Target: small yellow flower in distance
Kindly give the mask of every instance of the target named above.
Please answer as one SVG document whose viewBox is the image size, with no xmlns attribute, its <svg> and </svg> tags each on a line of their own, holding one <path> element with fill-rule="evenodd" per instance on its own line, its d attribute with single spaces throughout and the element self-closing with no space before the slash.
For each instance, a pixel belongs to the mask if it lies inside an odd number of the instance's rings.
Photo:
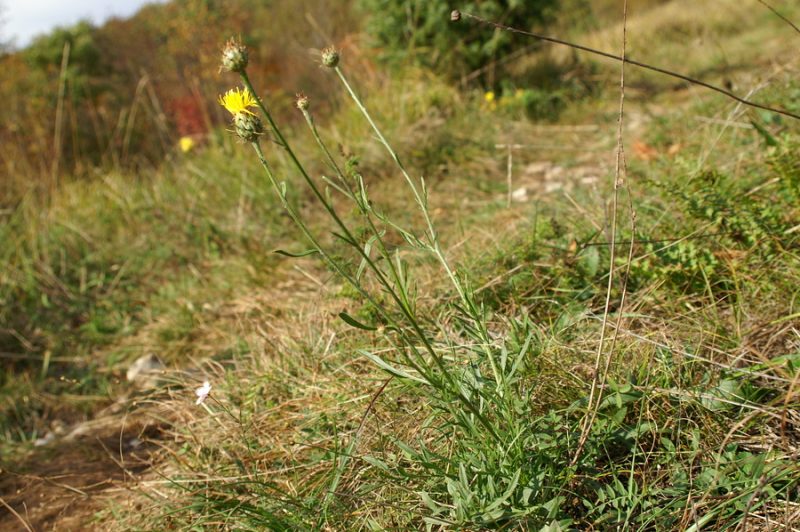
<svg viewBox="0 0 800 532">
<path fill-rule="evenodd" d="M 245 113 L 252 115 L 254 114 L 248 109 L 257 105 L 255 97 L 247 90 L 241 90 L 238 88 L 229 90 L 224 96 L 219 97 L 219 103 L 234 116 Z"/>
<path fill-rule="evenodd" d="M 515 92 L 515 98 L 520 99 L 524 96 L 524 91 L 521 89 L 517 89 Z"/>
<path fill-rule="evenodd" d="M 493 91 L 489 91 L 484 94 L 484 99 L 487 103 L 491 103 L 495 101 L 496 96 L 494 92 Z"/>
<path fill-rule="evenodd" d="M 182 152 L 186 153 L 192 150 L 195 146 L 195 142 L 192 138 L 188 136 L 184 136 L 179 139 L 179 147 Z"/>
</svg>

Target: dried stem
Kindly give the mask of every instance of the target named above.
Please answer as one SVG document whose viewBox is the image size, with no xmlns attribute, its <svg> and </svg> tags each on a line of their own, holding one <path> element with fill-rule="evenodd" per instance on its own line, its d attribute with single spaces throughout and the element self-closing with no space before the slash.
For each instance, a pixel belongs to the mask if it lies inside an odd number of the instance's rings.
<svg viewBox="0 0 800 532">
<path fill-rule="evenodd" d="M 623 55 L 619 56 L 586 46 L 528 31 L 523 30 L 485 19 L 469 13 L 463 12 L 459 16 L 470 18 L 478 22 L 501 30 L 528 36 L 547 42 L 566 46 L 644 69 L 656 72 L 685 81 L 691 84 L 697 85 L 719 93 L 746 106 L 764 110 L 800 120 L 800 115 L 782 108 L 773 107 L 751 101 L 723 88 L 683 74 L 645 63 L 631 59 Z"/>
<path fill-rule="evenodd" d="M 608 280 L 600 338 L 597 348 L 591 388 L 587 408 L 587 415 L 584 419 L 580 439 L 570 465 L 575 465 L 579 459 L 589 435 L 602 399 L 602 391 L 606 382 L 624 310 L 627 284 L 635 241 L 635 217 L 630 189 L 624 181 L 627 176 L 623 138 L 625 91 L 625 72 L 627 40 L 627 0 L 623 2 L 623 28 L 622 61 L 620 79 L 620 92 L 617 137 L 616 161 L 613 187 L 610 256 Z M 611 296 L 613 286 L 616 255 L 616 244 L 619 198 L 619 188 L 626 186 L 630 206 L 631 238 L 622 288 L 622 293 L 617 315 L 616 325 L 601 369 L 609 316 Z"/>
</svg>

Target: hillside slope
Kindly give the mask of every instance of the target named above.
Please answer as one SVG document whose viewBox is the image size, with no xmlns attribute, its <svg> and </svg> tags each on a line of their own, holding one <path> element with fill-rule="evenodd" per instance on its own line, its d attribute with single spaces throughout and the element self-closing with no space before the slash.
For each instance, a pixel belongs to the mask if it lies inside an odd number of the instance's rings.
<svg viewBox="0 0 800 532">
<path fill-rule="evenodd" d="M 617 137 L 619 64 L 542 49 L 517 60 L 515 78 L 497 94 L 453 87 L 425 69 L 374 70 L 355 45 L 341 51 L 342 71 L 409 170 L 412 183 L 424 173 L 428 210 L 418 208 L 402 174 L 334 73 L 308 61 L 306 66 L 336 88 L 316 121 L 342 175 L 342 183 L 300 118 L 287 119 L 292 103 L 284 92 L 255 87 L 282 126 L 313 181 L 330 189 L 331 203 L 368 257 L 386 255 L 373 271 L 344 238 L 275 138 L 261 141 L 267 160 L 289 190 L 286 201 L 334 260 L 326 264 L 318 254 L 292 258 L 274 250 L 300 254 L 312 245 L 287 214 L 249 146 L 222 133 L 154 170 L 132 175 L 121 169 L 94 180 L 64 180 L 45 205 L 28 196 L 0 225 L 4 314 L 3 333 L 25 364 L 7 364 L 0 401 L 3 431 L 0 528 L 81 529 L 460 529 L 793 529 L 800 526 L 797 387 L 800 358 L 800 314 L 797 309 L 800 177 L 795 121 L 752 109 L 697 87 L 628 69 L 623 133 L 627 170 L 619 188 L 615 245 L 611 246 Z M 696 76 L 766 104 L 798 110 L 798 33 L 765 7 L 728 3 L 706 18 L 704 5 L 675 0 L 632 8 L 627 26 L 632 56 Z M 541 93 L 523 82 L 552 69 L 585 88 L 535 108 L 557 109 L 544 121 L 524 117 Z M 127 383 L 124 375 L 135 359 L 152 354 L 165 364 L 152 383 Z M 610 22 L 569 37 L 611 50 L 622 28 Z M 363 184 L 372 212 L 336 190 Z M 437 228 L 442 256 L 421 244 L 431 234 L 426 215 Z M 380 279 L 398 271 L 398 305 Z M 210 397 L 198 405 L 194 391 L 208 380 Z M 777 1 L 774 7 L 795 20 L 800 9 Z M 344 274 L 363 283 L 348 287 Z"/>
</svg>

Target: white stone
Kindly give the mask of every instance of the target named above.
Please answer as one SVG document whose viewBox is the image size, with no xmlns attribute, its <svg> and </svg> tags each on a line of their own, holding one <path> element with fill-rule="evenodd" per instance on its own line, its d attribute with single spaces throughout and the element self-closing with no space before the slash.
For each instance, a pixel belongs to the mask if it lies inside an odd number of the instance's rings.
<svg viewBox="0 0 800 532">
<path fill-rule="evenodd" d="M 128 369 L 126 375 L 127 380 L 133 383 L 140 388 L 152 388 L 157 386 L 159 377 L 165 369 L 163 362 L 154 354 L 151 353 L 137 358 Z"/>
</svg>

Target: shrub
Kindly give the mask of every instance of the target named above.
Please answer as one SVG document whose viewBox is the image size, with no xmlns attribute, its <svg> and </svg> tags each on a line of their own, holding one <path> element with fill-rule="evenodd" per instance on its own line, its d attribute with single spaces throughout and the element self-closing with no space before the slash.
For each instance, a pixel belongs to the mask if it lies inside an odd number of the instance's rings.
<svg viewBox="0 0 800 532">
<path fill-rule="evenodd" d="M 497 30 L 491 33 L 484 27 L 472 24 L 455 24 L 450 22 L 449 14 L 454 5 L 444 0 L 360 0 L 360 6 L 369 17 L 366 27 L 378 46 L 384 47 L 384 58 L 391 60 L 410 58 L 455 78 L 489 65 L 513 51 L 530 44 L 530 39 L 523 36 Z M 554 0 L 473 0 L 459 6 L 466 12 L 522 29 L 529 29 L 550 19 L 557 4 Z M 493 65 L 485 74 L 492 80 L 494 72 Z"/>
</svg>

